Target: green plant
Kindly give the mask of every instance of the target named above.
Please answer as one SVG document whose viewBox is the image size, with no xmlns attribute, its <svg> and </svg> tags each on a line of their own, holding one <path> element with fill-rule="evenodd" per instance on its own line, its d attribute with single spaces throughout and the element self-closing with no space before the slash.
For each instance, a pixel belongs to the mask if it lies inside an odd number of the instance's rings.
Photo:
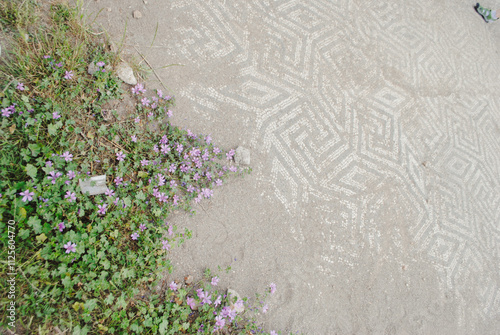
<svg viewBox="0 0 500 335">
<path fill-rule="evenodd" d="M 0 65 L 0 222 L 0 230 L 6 233 L 0 254 L 6 260 L 14 249 L 15 261 L 1 262 L 0 270 L 8 275 L 2 281 L 2 307 L 6 307 L 14 295 L 17 317 L 14 322 L 4 313 L 0 319 L 2 326 L 15 326 L 20 333 L 54 334 L 54 329 L 68 329 L 78 334 L 93 333 L 152 333 L 169 334 L 196 332 L 208 333 L 222 327 L 235 333 L 261 332 L 256 325 L 229 310 L 227 297 L 213 290 L 214 282 L 181 287 L 171 282 L 167 290 L 156 290 L 164 272 L 172 270 L 166 255 L 172 247 L 191 237 L 190 230 L 179 231 L 165 220 L 174 209 L 182 209 L 193 212 L 192 204 L 211 197 L 213 190 L 231 175 L 241 175 L 251 170 L 236 167 L 231 162 L 234 150 L 224 152 L 212 143 L 210 136 L 200 136 L 174 126 L 169 121 L 174 99 L 160 91 L 148 97 L 142 83 L 130 90 L 137 103 L 135 109 L 119 120 L 117 113 L 103 108 L 105 103 L 122 95 L 121 83 L 109 70 L 117 61 L 116 55 L 106 53 L 98 39 L 82 23 L 77 10 L 62 4 L 50 5 L 50 15 L 44 16 L 48 23 L 37 29 L 29 27 L 32 8 L 14 1 L 0 7 L 7 14 L 2 24 L 31 32 L 28 40 L 14 29 L 3 29 L 13 41 L 8 58 L 2 58 Z M 95 175 L 106 175 L 105 194 L 84 193 L 79 181 Z M 96 70 L 91 76 L 87 72 L 88 64 L 95 64 Z M 16 284 L 14 291 L 9 291 L 12 284 L 12 277 Z"/>
</svg>

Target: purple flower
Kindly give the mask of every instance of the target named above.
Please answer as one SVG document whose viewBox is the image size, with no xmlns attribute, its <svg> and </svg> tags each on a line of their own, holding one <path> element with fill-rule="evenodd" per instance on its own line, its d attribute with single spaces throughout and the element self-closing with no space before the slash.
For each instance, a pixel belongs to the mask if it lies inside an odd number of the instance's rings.
<svg viewBox="0 0 500 335">
<path fill-rule="evenodd" d="M 29 190 L 25 190 L 24 192 L 20 192 L 19 195 L 23 196 L 22 201 L 24 202 L 28 202 L 33 200 L 34 192 L 30 192 Z"/>
<path fill-rule="evenodd" d="M 55 65 L 60 68 L 61 67 L 63 66 L 62 62 L 60 62 Z"/>
<path fill-rule="evenodd" d="M 52 167 L 53 163 L 50 161 L 46 161 L 45 165 L 48 167 Z"/>
<path fill-rule="evenodd" d="M 268 305 L 266 303 L 262 308 L 262 312 L 265 313 L 267 313 L 268 309 Z"/>
<path fill-rule="evenodd" d="M 161 151 L 163 154 L 167 154 L 171 150 L 170 146 L 169 146 L 165 144 L 161 144 Z"/>
<path fill-rule="evenodd" d="M 52 57 L 48 55 L 44 55 L 43 58 L 46 59 L 50 58 Z"/>
<path fill-rule="evenodd" d="M 137 138 L 136 135 L 132 135 L 131 138 L 132 142 L 137 142 Z"/>
<path fill-rule="evenodd" d="M 148 115 L 149 118 L 153 118 L 154 114 L 151 112 L 149 112 Z"/>
<path fill-rule="evenodd" d="M 231 149 L 227 154 L 226 152 L 226 156 L 227 160 L 231 160 L 233 157 L 235 153 L 234 149 Z"/>
<path fill-rule="evenodd" d="M 65 152 L 60 156 L 65 159 L 66 162 L 68 162 L 72 161 L 73 155 L 71 154 L 67 151 Z"/>
<path fill-rule="evenodd" d="M 173 227 L 171 224 L 168 229 L 168 233 L 170 237 L 171 236 L 173 235 Z"/>
<path fill-rule="evenodd" d="M 190 307 L 193 311 L 196 306 L 195 299 L 191 297 L 189 297 L 186 300 L 186 302 Z"/>
<path fill-rule="evenodd" d="M 214 302 L 214 306 L 216 307 L 221 304 L 221 296 L 220 294 Z"/>
<path fill-rule="evenodd" d="M 215 182 L 217 186 L 221 186 L 222 184 L 222 180 L 221 179 L 217 179 Z"/>
<path fill-rule="evenodd" d="M 123 178 L 121 177 L 116 177 L 114 180 L 114 181 L 117 186 L 122 184 L 123 180 Z"/>
<path fill-rule="evenodd" d="M 139 236 L 140 235 L 136 232 L 135 232 L 132 234 L 131 235 L 132 240 L 137 240 Z"/>
<path fill-rule="evenodd" d="M 64 78 L 68 80 L 72 79 L 73 75 L 73 71 L 65 71 L 65 73 Z"/>
<path fill-rule="evenodd" d="M 168 240 L 163 240 L 162 243 L 162 249 L 167 250 L 167 252 L 170 248 L 170 244 L 169 246 Z"/>
<path fill-rule="evenodd" d="M 169 109 L 166 113 L 166 114 L 168 117 L 172 117 L 173 115 L 172 111 L 170 110 Z"/>
<path fill-rule="evenodd" d="M 68 243 L 64 245 L 65 250 L 66 248 L 66 253 L 68 254 L 72 252 L 76 252 L 76 244 L 71 242 L 68 242 Z"/>
<path fill-rule="evenodd" d="M 190 194 L 191 193 L 196 189 L 191 185 L 190 184 L 187 188 L 187 190 Z"/>
<path fill-rule="evenodd" d="M 140 224 L 139 228 L 141 231 L 142 233 L 145 229 L 146 230 L 147 227 L 143 224 Z"/>
<path fill-rule="evenodd" d="M 0 111 L 2 112 L 2 116 L 5 117 L 9 117 L 12 113 L 11 109 L 9 108 L 4 108 Z"/>
<path fill-rule="evenodd" d="M 202 188 L 201 193 L 205 198 L 209 198 L 213 195 L 213 191 L 207 188 Z"/>
<path fill-rule="evenodd" d="M 52 114 L 53 119 L 58 119 L 62 116 L 60 115 L 59 115 L 58 111 L 54 112 Z"/>
<path fill-rule="evenodd" d="M 235 166 L 230 166 L 229 169 L 229 171 L 234 172 L 238 171 L 237 170 L 237 167 Z"/>
<path fill-rule="evenodd" d="M 58 228 L 61 233 L 65 228 L 65 226 L 64 222 L 62 222 L 58 224 Z"/>
<path fill-rule="evenodd" d="M 18 83 L 17 87 L 16 88 L 21 91 L 24 91 L 25 89 L 24 84 L 22 83 Z"/>
<path fill-rule="evenodd" d="M 210 301 L 211 295 L 204 295 L 203 299 L 202 297 L 201 300 L 202 298 L 201 304 L 204 305 L 202 304 L 206 304 L 210 305 L 212 303 L 211 299 Z"/>
<path fill-rule="evenodd" d="M 112 190 L 108 188 L 105 192 L 105 195 L 108 196 L 113 196 L 115 195 L 114 190 Z"/>
<path fill-rule="evenodd" d="M 177 291 L 178 287 L 178 285 L 173 281 L 169 284 L 169 288 L 173 291 Z"/>
<path fill-rule="evenodd" d="M 151 108 L 154 109 L 156 109 L 158 107 L 156 103 L 152 103 L 154 104 L 151 104 Z"/>
<path fill-rule="evenodd" d="M 96 65 L 99 67 L 102 67 L 106 64 L 102 61 L 99 61 Z"/>
<path fill-rule="evenodd" d="M 68 171 L 67 175 L 70 180 L 76 177 L 76 175 L 73 171 L 69 170 L 71 171 Z"/>
<path fill-rule="evenodd" d="M 121 150 L 120 152 L 116 153 L 117 159 L 119 161 L 123 161 L 126 156 Z"/>
<path fill-rule="evenodd" d="M 157 154 L 159 151 L 158 146 L 156 145 L 155 146 L 154 144 L 153 149 Z"/>
<path fill-rule="evenodd" d="M 76 200 L 76 194 L 73 192 L 67 191 L 65 197 L 63 198 L 68 199 L 68 202 L 71 202 Z"/>
<path fill-rule="evenodd" d="M 271 330 L 270 333 L 270 335 L 279 335 L 273 330 Z"/>
<path fill-rule="evenodd" d="M 145 166 L 149 165 L 149 161 L 147 160 L 141 160 L 141 166 Z"/>
<path fill-rule="evenodd" d="M 162 98 L 163 94 L 164 93 L 160 90 L 157 90 L 157 93 L 158 97 Z"/>
<path fill-rule="evenodd" d="M 225 323 L 225 318 L 224 320 L 223 316 L 219 315 L 215 317 L 216 322 L 215 325 L 218 329 L 222 329 L 220 328 L 224 327 Z"/>
<path fill-rule="evenodd" d="M 168 143 L 168 139 L 167 135 L 163 135 L 160 141 L 160 144 L 166 144 Z"/>
<path fill-rule="evenodd" d="M 145 97 L 142 99 L 141 98 L 141 102 L 143 106 L 149 106 L 150 102 L 150 100 Z"/>
<path fill-rule="evenodd" d="M 51 179 L 52 184 L 55 184 L 56 183 L 56 179 L 60 177 L 61 175 L 62 177 L 62 173 L 54 171 L 52 171 L 49 173 L 50 175 L 51 176 L 47 177 L 50 181 Z"/>
<path fill-rule="evenodd" d="M 270 293 L 273 294 L 275 293 L 276 289 L 276 285 L 275 283 L 271 283 L 270 286 Z"/>
<path fill-rule="evenodd" d="M 219 278 L 216 276 L 211 279 L 211 284 L 215 286 L 217 286 L 219 281 Z"/>
<path fill-rule="evenodd" d="M 161 193 L 160 193 L 159 197 L 159 201 L 162 202 L 167 202 L 168 198 L 168 196 L 163 192 Z"/>
<path fill-rule="evenodd" d="M 106 204 L 102 204 L 104 205 L 98 205 L 98 213 L 101 215 L 105 215 L 105 214 L 107 210 L 107 206 L 109 205 Z"/>
<path fill-rule="evenodd" d="M 207 135 L 205 138 L 206 143 L 209 144 L 211 143 L 212 139 L 210 135 Z"/>
<path fill-rule="evenodd" d="M 135 84 L 137 85 L 131 89 L 133 94 L 145 93 L 147 91 L 144 88 L 143 84 L 137 83 L 139 84 Z"/>
<path fill-rule="evenodd" d="M 140 118 L 138 117 L 137 116 L 134 120 L 135 123 L 139 123 L 140 122 Z"/>
</svg>

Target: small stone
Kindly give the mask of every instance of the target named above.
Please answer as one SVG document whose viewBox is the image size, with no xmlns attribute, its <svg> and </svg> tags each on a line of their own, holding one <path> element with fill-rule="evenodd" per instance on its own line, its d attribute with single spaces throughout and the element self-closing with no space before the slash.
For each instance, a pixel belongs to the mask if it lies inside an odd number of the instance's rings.
<svg viewBox="0 0 500 335">
<path fill-rule="evenodd" d="M 245 309 L 246 308 L 242 305 L 243 306 L 236 306 L 235 303 L 236 302 L 240 300 L 242 300 L 240 296 L 237 292 L 233 290 L 228 288 L 227 290 L 227 294 L 230 308 L 234 310 L 235 310 L 236 313 L 243 313 Z"/>
<path fill-rule="evenodd" d="M 94 195 L 101 194 L 105 193 L 107 189 L 106 182 L 106 175 L 98 175 L 100 176 L 95 176 L 90 178 L 83 181 L 79 179 L 79 185 L 83 194 L 84 194 L 89 191 L 89 195 Z"/>
<path fill-rule="evenodd" d="M 96 66 L 94 62 L 93 62 L 88 65 L 88 74 L 93 75 L 94 75 L 94 73 L 98 71 L 99 68 Z"/>
<path fill-rule="evenodd" d="M 193 277 L 190 275 L 189 275 L 185 277 L 184 280 L 186 285 L 188 285 L 192 284 L 193 280 Z"/>
<path fill-rule="evenodd" d="M 127 63 L 123 62 L 118 65 L 118 66 L 116 70 L 118 77 L 126 83 L 130 85 L 136 85 L 137 81 L 133 73 L 132 69 Z"/>
<path fill-rule="evenodd" d="M 241 146 L 240 146 L 236 149 L 234 158 L 236 163 L 242 165 L 250 165 L 250 151 L 247 149 Z"/>
<path fill-rule="evenodd" d="M 142 13 L 140 11 L 136 10 L 133 12 L 133 17 L 137 19 L 142 18 Z"/>
<path fill-rule="evenodd" d="M 107 7 L 107 11 L 110 12 L 112 11 L 111 7 Z"/>
</svg>

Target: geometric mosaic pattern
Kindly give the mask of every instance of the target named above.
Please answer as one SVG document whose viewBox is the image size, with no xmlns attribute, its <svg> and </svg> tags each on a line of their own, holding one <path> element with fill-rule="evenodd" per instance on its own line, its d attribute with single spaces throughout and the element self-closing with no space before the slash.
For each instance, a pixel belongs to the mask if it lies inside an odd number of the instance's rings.
<svg viewBox="0 0 500 335">
<path fill-rule="evenodd" d="M 315 268 L 328 277 L 334 261 L 354 267 L 363 248 L 370 248 L 376 252 L 409 244 L 424 254 L 441 275 L 441 289 L 454 291 L 461 301 L 456 313 L 458 326 L 473 334 L 477 322 L 500 317 L 500 152 L 500 61 L 497 56 L 497 44 L 489 30 L 499 28 L 483 24 L 471 8 L 428 0 L 413 2 L 294 0 L 209 1 L 171 0 L 165 9 L 173 24 L 158 33 L 157 43 L 162 44 L 172 62 L 197 65 L 201 74 L 179 93 L 203 119 L 224 122 L 219 111 L 226 110 L 246 121 L 252 148 L 266 155 L 267 160 L 260 171 L 260 180 L 273 186 L 273 196 L 291 216 L 300 217 L 312 202 L 317 204 L 314 210 L 321 218 L 322 232 L 308 232 L 306 221 L 289 228 L 295 239 L 316 246 L 319 257 Z M 391 241 L 384 238 L 383 218 L 393 215 L 390 209 L 398 207 L 405 215 L 397 218 L 410 236 L 394 230 Z M 222 67 L 228 77 L 217 77 Z"/>
<path fill-rule="evenodd" d="M 202 115 L 215 115 L 219 109 L 227 109 L 252 119 L 252 146 L 267 154 L 269 159 L 262 173 L 262 180 L 272 183 L 275 196 L 292 216 L 301 215 L 301 208 L 313 198 L 324 204 L 316 210 L 323 213 L 325 229 L 320 236 L 310 236 L 305 227 L 290 228 L 297 240 L 321 240 L 322 245 L 333 246 L 323 250 L 318 268 L 328 274 L 328 265 L 334 258 L 348 264 L 356 264 L 359 248 L 346 248 L 344 241 L 355 238 L 373 249 L 381 248 L 379 215 L 385 201 L 396 201 L 404 207 L 410 218 L 407 223 L 413 243 L 422 249 L 442 275 L 442 285 L 464 299 L 457 316 L 462 326 L 481 319 L 498 317 L 500 310 L 499 256 L 500 245 L 500 101 L 498 97 L 500 62 L 490 63 L 491 51 L 486 46 L 488 31 L 481 25 L 481 42 L 470 32 L 472 28 L 459 14 L 431 1 L 415 4 L 344 1 L 250 1 L 246 2 L 177 0 L 172 2 L 172 8 L 183 15 L 174 28 L 180 39 L 169 51 L 188 61 L 212 67 L 225 66 L 234 69 L 234 77 L 215 86 L 194 83 L 182 92 Z M 334 221 L 354 232 L 341 237 L 329 234 L 329 205 L 334 200 L 338 205 Z M 479 309 L 467 309 L 465 293 L 472 287 Z M 457 25 L 443 36 L 441 25 Z"/>
</svg>

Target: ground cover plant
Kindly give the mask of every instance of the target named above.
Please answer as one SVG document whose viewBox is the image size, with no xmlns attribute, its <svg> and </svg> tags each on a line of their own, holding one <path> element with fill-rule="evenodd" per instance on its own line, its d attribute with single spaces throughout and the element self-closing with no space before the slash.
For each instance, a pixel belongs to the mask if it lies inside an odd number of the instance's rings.
<svg viewBox="0 0 500 335">
<path fill-rule="evenodd" d="M 232 175 L 242 175 L 249 172 L 232 164 L 233 150 L 225 151 L 217 147 L 208 135 L 198 135 L 171 125 L 170 120 L 175 99 L 159 90 L 152 92 L 139 83 L 124 93 L 123 85 L 111 70 L 119 61 L 118 54 L 108 52 L 100 36 L 87 29 L 79 10 L 64 4 L 25 0 L 0 2 L 0 26 L 2 35 L 8 43 L 3 46 L 0 62 L 0 190 L 1 272 L 2 306 L 1 327 L 23 333 L 55 334 L 58 330 L 79 334 L 113 333 L 118 334 L 264 333 L 254 322 L 235 312 L 235 307 L 248 306 L 246 299 L 234 301 L 216 289 L 218 277 L 206 273 L 206 280 L 193 284 L 172 281 L 165 284 L 162 274 L 171 271 L 168 250 L 192 236 L 189 230 L 179 231 L 166 220 L 174 210 L 193 211 L 192 204 L 211 198 L 214 189 Z M 118 98 L 127 92 L 136 100 L 135 108 L 124 115 L 104 108 L 105 103 Z M 105 174 L 105 192 L 100 194 L 85 193 L 80 181 Z M 15 318 L 6 311 L 14 302 Z M 274 293 L 275 286 L 271 285 L 269 293 Z M 95 69 L 89 75 L 89 64 Z M 268 305 L 261 305 L 263 313 Z"/>
</svg>

